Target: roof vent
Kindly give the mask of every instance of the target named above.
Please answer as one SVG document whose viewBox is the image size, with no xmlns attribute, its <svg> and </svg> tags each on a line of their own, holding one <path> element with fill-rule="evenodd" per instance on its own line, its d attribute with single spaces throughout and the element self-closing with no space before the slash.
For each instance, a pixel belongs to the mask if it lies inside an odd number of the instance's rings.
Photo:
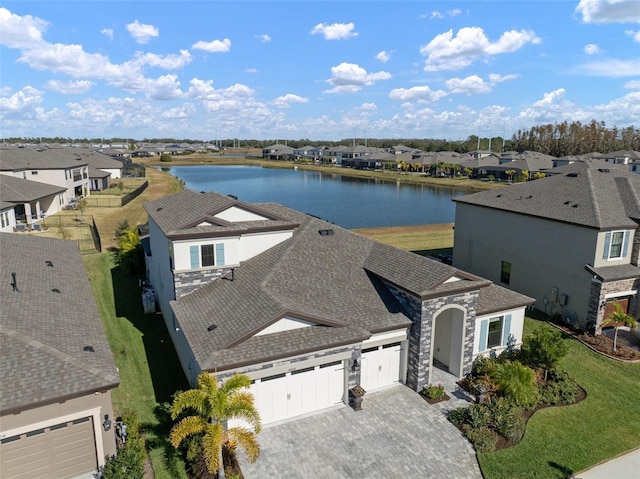
<svg viewBox="0 0 640 479">
<path fill-rule="evenodd" d="M 83 347 L 83 351 L 90 352 L 95 352 L 94 348 L 92 346 L 88 345 Z"/>
<path fill-rule="evenodd" d="M 234 195 L 230 194 L 227 195 L 227 196 L 235 200 L 238 200 L 238 197 Z"/>
<path fill-rule="evenodd" d="M 566 205 L 568 205 L 572 203 L 570 202 L 572 201 L 568 200 L 563 203 Z"/>
<path fill-rule="evenodd" d="M 610 169 L 606 168 L 601 168 L 597 170 L 603 173 L 609 173 L 610 171 Z"/>
<path fill-rule="evenodd" d="M 499 198 L 503 196 L 502 194 L 497 194 L 496 197 Z"/>
<path fill-rule="evenodd" d="M 525 198 L 529 199 L 533 198 L 533 195 L 529 195 Z"/>
<path fill-rule="evenodd" d="M 207 331 L 211 332 L 212 331 L 216 329 L 218 325 L 212 324 L 211 325 L 207 327 Z"/>
<path fill-rule="evenodd" d="M 61 291 L 57 288 L 53 288 L 51 291 L 55 293 L 60 293 Z"/>
<path fill-rule="evenodd" d="M 574 178 L 579 176 L 579 173 L 575 172 L 571 172 L 566 175 L 568 177 L 574 177 Z"/>
<path fill-rule="evenodd" d="M 14 292 L 19 292 L 19 290 L 17 284 L 16 273 L 14 272 L 11 273 L 12 280 L 11 284 Z"/>
<path fill-rule="evenodd" d="M 161 207 L 157 208 L 156 212 L 162 211 L 162 209 L 164 208 Z"/>
<path fill-rule="evenodd" d="M 46 266 L 51 267 L 53 267 L 53 264 L 51 260 L 46 260 L 48 261 L 45 261 Z"/>
<path fill-rule="evenodd" d="M 334 230 L 332 229 L 321 229 L 323 230 L 318 230 L 318 233 L 322 236 L 330 236 L 334 235 Z"/>
<path fill-rule="evenodd" d="M 580 205 L 578 204 L 573 204 L 572 207 L 574 208 L 576 208 Z"/>
</svg>

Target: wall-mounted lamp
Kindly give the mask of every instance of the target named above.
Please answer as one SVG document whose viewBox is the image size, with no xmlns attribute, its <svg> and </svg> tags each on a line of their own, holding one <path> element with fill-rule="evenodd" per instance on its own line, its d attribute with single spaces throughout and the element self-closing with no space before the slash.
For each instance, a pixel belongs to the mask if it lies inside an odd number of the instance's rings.
<svg viewBox="0 0 640 479">
<path fill-rule="evenodd" d="M 102 424 L 105 431 L 109 431 L 111 428 L 112 423 L 110 419 L 108 414 L 105 414 L 104 419 L 105 417 L 103 424 Z"/>
<path fill-rule="evenodd" d="M 605 307 L 607 303 L 606 300 L 602 300 L 599 305 L 600 309 L 606 308 Z"/>
<path fill-rule="evenodd" d="M 360 364 L 357 358 L 353 360 L 352 363 L 351 371 L 354 372 L 356 371 Z"/>
</svg>

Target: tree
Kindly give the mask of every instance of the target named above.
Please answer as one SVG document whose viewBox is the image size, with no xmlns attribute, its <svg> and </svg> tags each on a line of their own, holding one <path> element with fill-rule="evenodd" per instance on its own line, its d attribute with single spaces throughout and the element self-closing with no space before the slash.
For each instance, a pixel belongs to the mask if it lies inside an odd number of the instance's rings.
<svg viewBox="0 0 640 479">
<path fill-rule="evenodd" d="M 638 324 L 636 319 L 624 312 L 624 311 L 620 303 L 614 302 L 614 311 L 607 317 L 603 320 L 601 326 L 603 327 L 608 325 L 613 324 L 615 331 L 614 333 L 613 350 L 615 353 L 617 350 L 617 340 L 618 328 L 622 325 L 632 327 L 636 327 Z"/>
<path fill-rule="evenodd" d="M 143 250 L 141 241 L 136 227 L 124 229 L 120 229 L 125 223 L 121 222 L 116 232 L 117 249 L 115 253 L 117 263 L 122 266 L 127 273 L 134 274 L 140 272 L 144 263 Z"/>
<path fill-rule="evenodd" d="M 176 448 L 189 436 L 200 436 L 202 451 L 208 470 L 213 474 L 218 473 L 221 479 L 225 478 L 223 458 L 223 445 L 231 440 L 244 449 L 249 460 L 254 463 L 261 452 L 255 436 L 260 432 L 261 424 L 258 412 L 255 408 L 253 395 L 247 389 L 252 382 L 248 376 L 236 374 L 219 385 L 215 376 L 203 371 L 197 378 L 197 388 L 177 393 L 171 406 L 171 416 L 174 421 L 186 411 L 196 413 L 184 417 L 174 425 L 170 433 L 171 444 Z M 226 428 L 227 421 L 234 418 L 241 419 L 253 427 L 253 431 L 243 427 Z"/>
<path fill-rule="evenodd" d="M 509 180 L 510 181 L 514 180 L 513 179 L 513 176 L 516 172 L 516 170 L 510 169 L 508 170 L 506 170 L 505 173 L 508 176 Z"/>
<path fill-rule="evenodd" d="M 534 368 L 543 368 L 546 381 L 547 376 L 547 372 L 555 369 L 568 352 L 568 347 L 561 334 L 558 330 L 541 327 L 534 330 L 533 334 L 524 338 L 520 353 L 523 362 Z"/>
<path fill-rule="evenodd" d="M 464 168 L 464 170 L 465 173 L 468 178 L 472 178 L 471 177 L 473 173 L 473 169 L 468 167 Z"/>
</svg>

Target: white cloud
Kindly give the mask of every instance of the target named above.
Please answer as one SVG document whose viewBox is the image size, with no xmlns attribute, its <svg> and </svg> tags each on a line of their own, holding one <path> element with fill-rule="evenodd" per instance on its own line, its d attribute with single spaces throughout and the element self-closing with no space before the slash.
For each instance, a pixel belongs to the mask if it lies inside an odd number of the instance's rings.
<svg viewBox="0 0 640 479">
<path fill-rule="evenodd" d="M 258 70 L 255 68 L 248 68 L 244 70 L 246 71 L 244 72 L 249 73 L 258 73 Z"/>
<path fill-rule="evenodd" d="M 191 103 L 185 103 L 184 105 L 166 110 L 161 113 L 161 118 L 167 120 L 173 120 L 184 119 L 192 117 L 196 114 L 196 110 L 195 106 Z"/>
<path fill-rule="evenodd" d="M 575 13 L 581 15 L 583 23 L 640 23 L 640 9 L 637 0 L 581 0 L 575 10 Z"/>
<path fill-rule="evenodd" d="M 180 89 L 180 83 L 177 78 L 177 76 L 173 74 L 168 74 L 155 79 L 148 79 L 147 84 L 145 89 L 147 97 L 154 100 L 160 100 L 164 101 L 173 99 L 184 95 Z"/>
<path fill-rule="evenodd" d="M 91 81 L 85 80 L 73 81 L 69 81 L 49 80 L 45 86 L 48 89 L 59 92 L 65 94 L 83 94 L 88 92 L 95 83 Z"/>
<path fill-rule="evenodd" d="M 431 90 L 429 86 L 423 85 L 425 86 L 418 86 L 407 89 L 401 88 L 393 89 L 389 94 L 389 98 L 396 101 L 411 101 L 434 102 L 447 95 L 447 93 L 443 90 Z"/>
<path fill-rule="evenodd" d="M 626 30 L 625 33 L 626 34 L 634 40 L 632 41 L 639 42 L 640 44 L 640 30 L 638 31 Z"/>
<path fill-rule="evenodd" d="M 10 96 L 4 96 L 0 98 L 0 111 L 6 114 L 17 113 L 23 113 L 29 111 L 37 105 L 41 103 L 43 99 L 42 92 L 30 86 L 27 86 Z"/>
<path fill-rule="evenodd" d="M 594 44 L 589 44 L 585 45 L 584 50 L 587 55 L 593 55 L 598 53 L 601 51 L 598 45 Z"/>
<path fill-rule="evenodd" d="M 453 78 L 447 81 L 446 84 L 451 93 L 459 93 L 468 95 L 482 93 L 487 93 L 491 91 L 491 87 L 489 84 L 485 83 L 483 79 L 476 75 L 472 75 L 463 79 L 459 78 Z"/>
<path fill-rule="evenodd" d="M 578 71 L 588 75 L 604 77 L 613 77 L 611 78 L 630 76 L 636 76 L 640 75 L 640 59 L 631 60 L 610 59 L 599 62 L 586 63 L 577 68 Z"/>
<path fill-rule="evenodd" d="M 377 106 L 375 103 L 371 102 L 367 103 L 363 103 L 360 107 L 362 110 L 367 111 L 375 111 L 377 110 Z"/>
<path fill-rule="evenodd" d="M 381 51 L 374 57 L 378 60 L 383 63 L 385 63 L 389 61 L 391 57 L 391 52 L 383 51 Z"/>
<path fill-rule="evenodd" d="M 459 30 L 454 38 L 453 30 L 439 34 L 428 43 L 420 48 L 420 53 L 427 57 L 424 71 L 453 70 L 460 69 L 470 65 L 476 60 L 485 56 L 515 52 L 529 43 L 534 44 L 540 43 L 540 40 L 533 31 L 524 30 L 518 31 L 513 30 L 503 33 L 498 41 L 491 43 L 485 34 L 483 29 L 479 27 L 464 27 Z"/>
<path fill-rule="evenodd" d="M 322 34 L 326 40 L 332 40 L 347 39 L 358 36 L 357 32 L 353 31 L 355 27 L 354 23 L 342 24 L 344 23 L 336 23 L 332 24 L 320 23 L 313 28 L 310 33 L 313 34 Z"/>
<path fill-rule="evenodd" d="M 202 50 L 213 53 L 224 53 L 229 51 L 231 46 L 231 41 L 227 38 L 221 40 L 214 40 L 210 42 L 199 41 L 192 45 L 191 49 L 197 49 Z"/>
<path fill-rule="evenodd" d="M 49 23 L 41 19 L 30 15 L 20 16 L 13 14 L 5 8 L 0 8 L 0 31 L 2 31 L 2 35 L 0 35 L 0 44 L 10 48 L 36 48 L 43 42 L 42 38 L 42 34 L 47 28 Z"/>
<path fill-rule="evenodd" d="M 141 44 L 145 44 L 149 42 L 151 38 L 159 36 L 159 29 L 153 25 L 141 24 L 137 19 L 135 21 L 126 25 L 127 30 L 137 43 Z"/>
<path fill-rule="evenodd" d="M 276 98 L 273 102 L 274 105 L 279 108 L 288 108 L 291 103 L 308 103 L 310 99 L 293 94 L 287 94 Z"/>
<path fill-rule="evenodd" d="M 160 68 L 167 70 L 171 70 L 180 69 L 187 65 L 191 62 L 192 57 L 188 50 L 181 50 L 179 54 L 174 54 L 160 55 L 152 53 L 143 53 L 138 52 L 132 60 L 125 63 L 140 66 L 148 66 Z"/>
<path fill-rule="evenodd" d="M 330 93 L 353 93 L 358 91 L 364 86 L 372 85 L 375 81 L 391 79 L 391 74 L 384 71 L 373 73 L 369 73 L 363 68 L 356 64 L 348 63 L 344 62 L 331 68 L 331 78 L 325 81 L 334 86 L 334 88 L 325 92 Z"/>
<path fill-rule="evenodd" d="M 436 10 L 435 10 L 431 12 L 430 17 L 432 19 L 440 19 L 444 18 L 444 15 L 438 11 Z"/>
<path fill-rule="evenodd" d="M 460 9 L 456 8 L 457 9 L 448 10 L 447 13 L 450 17 L 454 17 L 459 15 L 463 12 Z"/>
<path fill-rule="evenodd" d="M 113 40 L 114 36 L 114 30 L 109 28 L 103 28 L 100 33 L 106 36 L 111 40 Z"/>
<path fill-rule="evenodd" d="M 516 79 L 520 76 L 516 74 L 511 74 L 503 75 L 495 74 L 491 73 L 493 74 L 489 74 L 489 78 L 490 82 L 494 84 L 515 79 Z"/>
<path fill-rule="evenodd" d="M 627 82 L 622 86 L 627 89 L 640 90 L 640 80 L 633 80 L 631 81 Z"/>
<path fill-rule="evenodd" d="M 260 35 L 256 35 L 256 38 L 261 39 L 259 40 L 263 43 L 267 43 L 272 41 L 271 37 L 267 34 L 262 34 Z"/>
</svg>

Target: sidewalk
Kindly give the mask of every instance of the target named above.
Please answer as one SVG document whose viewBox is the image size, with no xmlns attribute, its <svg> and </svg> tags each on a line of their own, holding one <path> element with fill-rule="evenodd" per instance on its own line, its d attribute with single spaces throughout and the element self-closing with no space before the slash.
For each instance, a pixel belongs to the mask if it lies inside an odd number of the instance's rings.
<svg viewBox="0 0 640 479">
<path fill-rule="evenodd" d="M 572 476 L 573 479 L 635 479 L 640 477 L 640 448 L 624 454 Z"/>
</svg>

